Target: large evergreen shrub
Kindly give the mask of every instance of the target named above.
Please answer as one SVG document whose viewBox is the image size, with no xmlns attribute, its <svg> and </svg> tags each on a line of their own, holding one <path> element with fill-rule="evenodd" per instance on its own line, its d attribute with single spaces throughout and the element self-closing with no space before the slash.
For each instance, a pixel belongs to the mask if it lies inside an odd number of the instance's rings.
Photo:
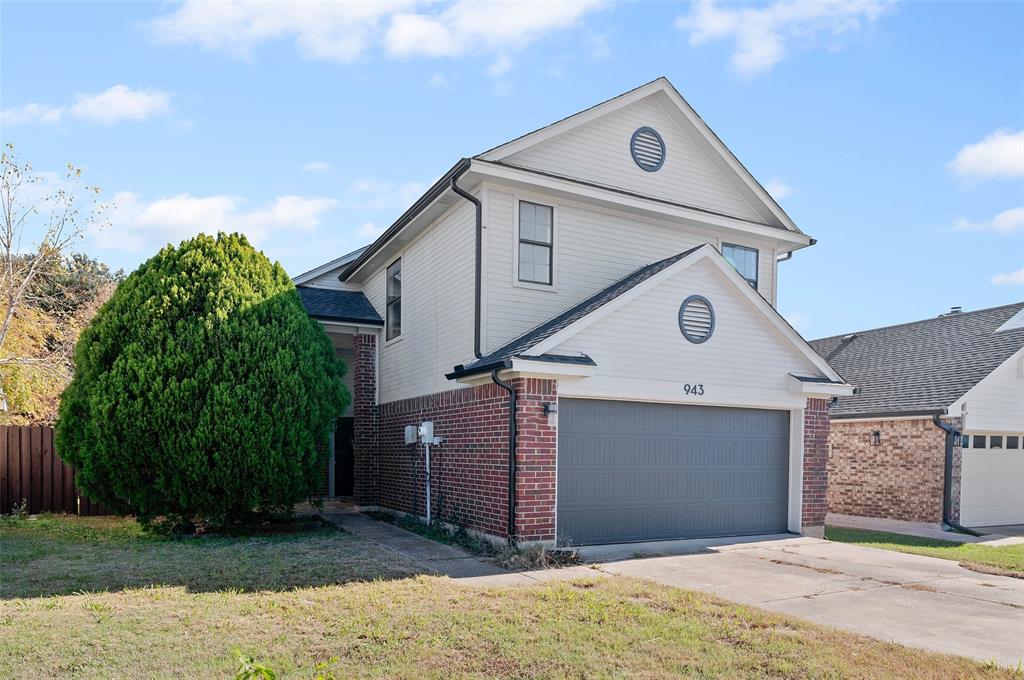
<svg viewBox="0 0 1024 680">
<path fill-rule="evenodd" d="M 58 452 L 78 470 L 77 483 L 90 498 L 148 521 L 158 516 L 223 524 L 243 520 L 255 512 L 285 509 L 309 496 L 320 485 L 323 459 L 316 445 L 325 443 L 337 417 L 350 400 L 342 379 L 345 370 L 323 328 L 306 315 L 293 284 L 281 266 L 254 249 L 241 234 L 220 234 L 215 238 L 205 235 L 165 248 L 127 277 L 82 334 L 75 353 L 73 381 L 62 396 L 56 432 Z"/>
</svg>

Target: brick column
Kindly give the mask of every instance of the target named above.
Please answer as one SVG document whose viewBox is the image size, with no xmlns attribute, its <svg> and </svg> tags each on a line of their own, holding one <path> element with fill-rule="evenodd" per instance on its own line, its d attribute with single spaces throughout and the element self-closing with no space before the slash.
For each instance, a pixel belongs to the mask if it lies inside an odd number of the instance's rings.
<svg viewBox="0 0 1024 680">
<path fill-rule="evenodd" d="M 557 403 L 557 384 L 555 380 L 534 378 L 519 378 L 511 381 L 518 395 L 517 418 L 517 442 L 516 529 L 517 539 L 521 541 L 549 541 L 555 539 L 556 459 L 557 426 L 549 424 L 549 418 L 544 412 L 544 403 Z"/>
<path fill-rule="evenodd" d="M 807 399 L 804 414 L 802 508 L 801 532 L 806 535 L 821 537 L 824 531 L 824 523 L 827 510 L 828 456 L 828 439 L 830 423 L 828 412 L 828 403 L 826 399 Z"/>
<path fill-rule="evenodd" d="M 354 419 L 354 496 L 357 503 L 363 505 L 377 505 L 377 457 L 378 411 L 376 401 L 376 336 L 369 334 L 356 334 L 354 338 L 353 365 L 349 369 L 353 371 L 352 411 Z"/>
</svg>

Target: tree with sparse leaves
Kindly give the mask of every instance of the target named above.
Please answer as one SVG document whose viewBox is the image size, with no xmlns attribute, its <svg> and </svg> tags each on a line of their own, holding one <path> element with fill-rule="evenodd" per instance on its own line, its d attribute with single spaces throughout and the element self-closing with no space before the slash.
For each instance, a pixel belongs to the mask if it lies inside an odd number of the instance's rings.
<svg viewBox="0 0 1024 680">
<path fill-rule="evenodd" d="M 7 144 L 0 155 L 0 422 L 29 422 L 50 416 L 55 397 L 70 379 L 70 356 L 84 314 L 108 293 L 115 279 L 104 266 L 82 255 L 68 255 L 69 248 L 87 234 L 104 226 L 107 206 L 99 202 L 99 188 L 82 182 L 80 170 L 69 163 L 63 180 L 33 171 L 31 164 L 18 162 L 12 145 Z"/>
<path fill-rule="evenodd" d="M 90 498 L 148 522 L 158 517 L 223 526 L 251 518 L 253 514 L 286 509 L 310 496 L 322 481 L 322 447 L 350 398 L 342 380 L 345 369 L 322 326 L 305 313 L 293 284 L 281 266 L 271 262 L 240 234 L 202 236 L 163 249 L 126 278 L 80 336 L 74 359 L 75 376 L 61 400 L 55 440 L 62 457 L 78 470 L 76 482 Z"/>
</svg>

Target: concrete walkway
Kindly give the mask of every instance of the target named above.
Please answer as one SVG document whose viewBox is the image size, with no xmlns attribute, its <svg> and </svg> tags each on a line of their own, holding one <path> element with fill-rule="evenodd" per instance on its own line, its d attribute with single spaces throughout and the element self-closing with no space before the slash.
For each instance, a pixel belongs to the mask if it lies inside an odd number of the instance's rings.
<svg viewBox="0 0 1024 680">
<path fill-rule="evenodd" d="M 974 536 L 949 530 L 937 523 L 914 522 L 829 513 L 826 517 L 826 526 L 841 527 L 886 532 L 939 540 L 967 543 L 976 543 L 990 545 L 1011 545 L 1024 543 L 1024 525 L 1014 525 L 972 528 L 982 536 Z"/>
<path fill-rule="evenodd" d="M 1014 667 L 1024 662 L 1024 579 L 984 575 L 963 568 L 953 561 L 794 536 L 753 537 L 745 541 L 720 539 L 652 544 L 644 549 L 687 553 L 653 557 L 637 555 L 638 545 L 610 546 L 584 553 L 592 563 L 568 568 L 512 573 L 453 546 L 445 545 L 358 513 L 324 513 L 325 519 L 401 555 L 429 574 L 447 575 L 469 586 L 527 586 L 546 581 L 593 577 L 631 576 L 677 587 L 706 592 L 737 602 L 889 641 L 933 651 L 961 655 Z"/>
</svg>

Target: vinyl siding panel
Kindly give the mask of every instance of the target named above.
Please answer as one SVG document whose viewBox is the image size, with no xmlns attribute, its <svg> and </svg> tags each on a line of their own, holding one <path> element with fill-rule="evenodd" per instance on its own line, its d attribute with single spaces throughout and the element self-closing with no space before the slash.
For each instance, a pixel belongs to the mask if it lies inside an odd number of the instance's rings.
<svg viewBox="0 0 1024 680">
<path fill-rule="evenodd" d="M 725 176 L 709 159 L 691 136 L 698 134 L 695 130 L 685 129 L 674 120 L 658 102 L 654 95 L 508 157 L 504 163 L 584 180 L 759 222 L 764 221 Z M 635 130 L 643 126 L 653 127 L 662 136 L 666 147 L 665 162 L 657 172 L 645 172 L 634 163 L 630 152 L 630 140 Z"/>
<path fill-rule="evenodd" d="M 538 194 L 515 193 L 499 188 L 490 188 L 486 193 L 485 231 L 484 352 L 492 350 L 561 312 L 640 267 L 665 258 L 706 242 L 719 246 L 719 235 L 712 230 L 642 217 L 627 213 L 595 208 L 585 204 L 562 201 Z M 516 203 L 520 199 L 555 206 L 554 287 L 545 289 L 516 285 L 515 252 L 517 240 Z M 759 292 L 770 302 L 775 302 L 774 251 L 771 244 L 751 238 L 728 237 L 727 242 L 759 248 Z"/>
<path fill-rule="evenodd" d="M 960 414 L 962 406 L 966 403 L 966 415 L 964 421 L 964 429 L 970 432 L 1024 432 L 1024 348 L 1013 355 L 959 399 L 950 407 L 949 412 L 955 415 Z"/>
<path fill-rule="evenodd" d="M 791 390 L 795 384 L 789 373 L 816 375 L 819 371 L 764 318 L 711 263 L 704 261 L 692 265 L 614 311 L 550 351 L 554 353 L 582 352 L 592 357 L 598 365 L 592 377 L 559 386 L 562 396 L 602 396 L 719 405 L 793 406 L 803 400 Z M 691 294 L 701 294 L 711 302 L 716 317 L 713 337 L 701 344 L 689 343 L 680 332 L 677 315 L 681 302 Z M 704 385 L 704 395 L 688 397 L 682 389 L 685 383 Z"/>
<path fill-rule="evenodd" d="M 379 402 L 384 403 L 461 387 L 443 376 L 457 364 L 469 361 L 473 357 L 474 239 L 474 211 L 468 202 L 463 201 L 428 228 L 402 252 L 403 267 L 402 336 L 386 342 L 382 331 L 380 349 Z M 381 267 L 366 280 L 364 291 L 368 299 L 381 316 L 385 318 L 385 283 L 386 267 Z"/>
</svg>

